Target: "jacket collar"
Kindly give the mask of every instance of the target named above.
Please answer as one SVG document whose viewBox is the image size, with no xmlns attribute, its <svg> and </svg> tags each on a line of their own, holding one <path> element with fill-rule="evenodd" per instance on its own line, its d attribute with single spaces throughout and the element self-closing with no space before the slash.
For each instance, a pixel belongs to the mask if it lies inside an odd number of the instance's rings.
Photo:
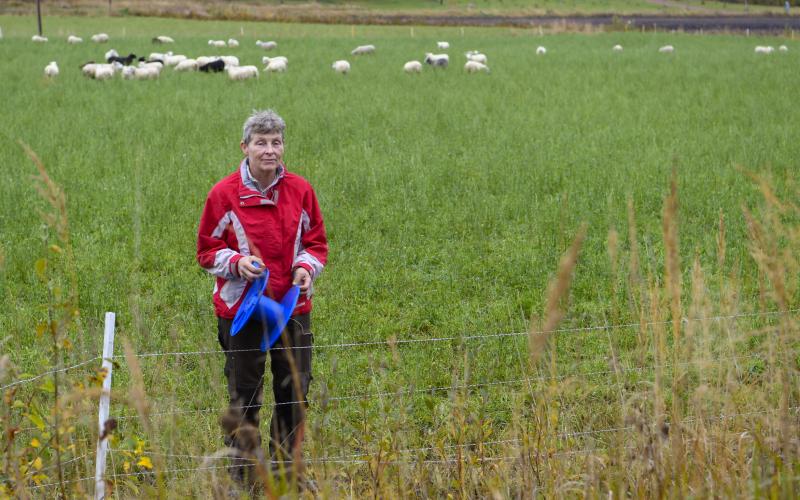
<svg viewBox="0 0 800 500">
<path fill-rule="evenodd" d="M 249 169 L 249 162 L 248 158 L 244 158 L 240 164 L 239 169 L 240 176 L 239 191 L 239 196 L 242 205 L 277 205 L 278 199 L 278 191 L 277 186 L 285 175 L 286 170 L 284 165 L 279 165 L 277 171 L 276 176 L 272 183 L 263 189 L 252 176 Z M 253 199 L 253 203 L 244 203 L 249 199 Z"/>
</svg>

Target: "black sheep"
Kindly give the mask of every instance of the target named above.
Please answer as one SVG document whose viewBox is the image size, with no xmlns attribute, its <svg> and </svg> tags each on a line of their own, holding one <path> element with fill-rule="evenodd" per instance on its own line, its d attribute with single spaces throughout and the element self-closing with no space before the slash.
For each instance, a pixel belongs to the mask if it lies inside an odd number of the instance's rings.
<svg viewBox="0 0 800 500">
<path fill-rule="evenodd" d="M 126 66 L 131 65 L 136 58 L 135 54 L 132 53 L 125 57 L 113 56 L 108 58 L 107 61 L 109 63 L 118 62 Z"/>
<path fill-rule="evenodd" d="M 205 72 L 222 72 L 225 68 L 225 63 L 222 59 L 218 59 L 213 61 L 199 67 L 199 70 Z"/>
</svg>

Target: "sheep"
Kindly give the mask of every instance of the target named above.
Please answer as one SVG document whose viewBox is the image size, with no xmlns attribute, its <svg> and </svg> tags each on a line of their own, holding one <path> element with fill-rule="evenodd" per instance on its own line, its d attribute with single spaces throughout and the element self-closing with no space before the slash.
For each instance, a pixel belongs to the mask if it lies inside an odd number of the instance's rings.
<svg viewBox="0 0 800 500">
<path fill-rule="evenodd" d="M 755 53 L 758 54 L 770 54 L 775 50 L 774 47 L 770 46 L 756 46 L 755 49 Z"/>
<path fill-rule="evenodd" d="M 67 43 L 70 44 L 76 44 L 83 43 L 83 39 L 79 37 L 71 35 L 69 35 L 67 39 Z"/>
<path fill-rule="evenodd" d="M 143 68 L 134 68 L 134 79 L 140 80 L 151 79 L 159 79 L 161 65 L 149 65 Z"/>
<path fill-rule="evenodd" d="M 133 66 L 128 66 L 124 67 L 121 73 L 123 79 L 128 80 L 130 80 L 135 78 L 135 73 L 137 68 Z"/>
<path fill-rule="evenodd" d="M 403 67 L 403 71 L 407 73 L 422 73 L 422 63 L 418 61 L 414 60 L 405 63 Z"/>
<path fill-rule="evenodd" d="M 92 61 L 90 61 L 80 66 L 81 71 L 84 76 L 91 77 L 93 78 L 95 69 L 97 65 Z"/>
<path fill-rule="evenodd" d="M 172 55 L 172 53 L 170 52 L 166 53 L 168 54 L 157 53 L 153 52 L 155 53 L 150 53 L 147 59 L 148 60 L 157 60 L 164 61 L 166 58 L 167 54 Z"/>
<path fill-rule="evenodd" d="M 785 45 L 780 45 L 778 49 L 781 52 L 788 52 L 788 47 Z"/>
<path fill-rule="evenodd" d="M 227 43 L 228 47 L 234 48 L 238 48 L 239 47 L 239 43 L 236 39 L 230 38 Z"/>
<path fill-rule="evenodd" d="M 275 59 L 270 60 L 264 69 L 265 72 L 286 72 L 288 65 L 287 61 L 283 59 L 279 59 L 275 58 Z"/>
<path fill-rule="evenodd" d="M 190 71 L 197 71 L 199 67 L 197 60 L 193 59 L 185 59 L 176 64 L 174 68 L 175 71 L 183 72 Z"/>
<path fill-rule="evenodd" d="M 445 54 L 438 54 L 426 53 L 424 61 L 427 64 L 437 67 L 446 68 L 449 64 L 449 55 Z"/>
<path fill-rule="evenodd" d="M 236 56 L 220 56 L 219 59 L 223 60 L 226 68 L 229 67 L 233 67 L 238 66 L 240 65 L 239 60 Z"/>
<path fill-rule="evenodd" d="M 135 54 L 132 53 L 127 56 L 123 57 L 119 56 L 113 56 L 106 59 L 108 63 L 118 62 L 126 66 L 131 65 L 136 58 Z"/>
<path fill-rule="evenodd" d="M 225 62 L 221 59 L 217 59 L 199 66 L 199 70 L 206 73 L 211 72 L 222 72 L 225 68 Z"/>
<path fill-rule="evenodd" d="M 114 49 L 109 49 L 104 55 L 104 59 L 107 61 L 113 57 L 119 57 L 119 53 Z"/>
<path fill-rule="evenodd" d="M 273 57 L 263 56 L 262 59 L 262 64 L 267 65 L 274 61 L 282 61 L 286 64 L 288 65 L 288 60 L 289 59 L 284 56 L 277 56 Z"/>
<path fill-rule="evenodd" d="M 44 72 L 45 76 L 50 78 L 55 77 L 59 75 L 59 69 L 57 64 L 55 61 L 51 61 L 44 69 Z"/>
<path fill-rule="evenodd" d="M 465 63 L 464 70 L 469 73 L 475 73 L 481 71 L 488 73 L 490 72 L 489 68 L 484 64 L 477 61 L 470 60 Z"/>
<path fill-rule="evenodd" d="M 157 36 L 152 39 L 152 43 L 161 44 L 174 43 L 174 39 L 168 36 L 160 35 L 161 36 Z"/>
<path fill-rule="evenodd" d="M 488 61 L 487 56 L 477 51 L 468 51 L 465 55 L 468 61 L 473 61 L 481 63 L 485 65 Z"/>
<path fill-rule="evenodd" d="M 347 74 L 350 70 L 350 63 L 345 60 L 336 60 L 332 65 L 332 69 L 338 73 L 343 74 Z"/>
<path fill-rule="evenodd" d="M 535 53 L 537 54 L 535 55 L 544 55 L 547 53 L 547 49 L 543 46 L 538 46 Z"/>
<path fill-rule="evenodd" d="M 105 80 L 113 78 L 115 71 L 113 66 L 108 64 L 98 64 L 95 68 L 93 78 L 97 80 Z"/>
<path fill-rule="evenodd" d="M 187 60 L 187 57 L 184 55 L 168 55 L 164 60 L 164 65 L 167 66 L 175 66 L 181 62 Z"/>
<path fill-rule="evenodd" d="M 226 42 L 223 40 L 209 40 L 208 43 L 209 46 L 212 46 L 216 48 L 223 48 L 227 46 Z"/>
<path fill-rule="evenodd" d="M 659 53 L 673 53 L 674 51 L 674 47 L 671 45 L 667 45 L 660 47 L 658 50 Z"/>
<path fill-rule="evenodd" d="M 228 76 L 231 81 L 235 81 L 244 80 L 252 78 L 258 78 L 259 74 L 257 66 L 231 66 L 226 68 Z"/>
<path fill-rule="evenodd" d="M 438 42 L 437 43 L 437 48 L 441 50 L 446 50 L 450 48 L 450 44 L 448 42 L 444 41 L 440 41 Z"/>
<path fill-rule="evenodd" d="M 100 34 L 95 34 L 91 36 L 91 41 L 95 43 L 107 43 L 110 39 L 109 35 L 105 33 L 98 33 Z"/>
<path fill-rule="evenodd" d="M 375 51 L 375 46 L 373 45 L 362 45 L 364 46 L 359 46 L 354 49 L 351 51 L 351 55 L 362 55 L 373 54 Z"/>
<path fill-rule="evenodd" d="M 612 51 L 617 52 L 621 52 L 623 51 L 623 47 L 621 45 L 617 44 L 612 47 Z"/>
<path fill-rule="evenodd" d="M 35 35 L 33 35 L 31 39 L 33 42 L 40 43 L 44 43 L 48 42 L 48 38 L 43 36 Z"/>
<path fill-rule="evenodd" d="M 277 44 L 275 41 L 271 41 L 263 42 L 261 40 L 257 40 L 256 45 L 264 50 L 268 51 L 277 48 Z"/>
</svg>

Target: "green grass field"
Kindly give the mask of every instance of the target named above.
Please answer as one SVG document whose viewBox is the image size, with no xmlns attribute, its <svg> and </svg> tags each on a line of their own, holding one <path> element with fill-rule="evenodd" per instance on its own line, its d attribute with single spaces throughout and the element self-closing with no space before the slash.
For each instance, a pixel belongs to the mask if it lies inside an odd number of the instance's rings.
<svg viewBox="0 0 800 500">
<path fill-rule="evenodd" d="M 788 39 L 674 34 L 539 35 L 525 30 L 324 26 L 121 18 L 46 18 L 49 44 L 34 44 L 35 18 L 0 16 L 0 96 L 0 230 L 1 348 L 16 368 L 2 384 L 53 368 L 48 339 L 36 328 L 71 287 L 68 277 L 75 272 L 80 314 L 65 334 L 71 343 L 62 363 L 72 364 L 101 354 L 103 312 L 117 312 L 117 354 L 126 338 L 137 353 L 218 350 L 211 298 L 212 279 L 194 261 L 197 224 L 207 190 L 239 164 L 241 124 L 253 108 L 274 108 L 288 121 L 286 164 L 314 184 L 325 217 L 331 249 L 328 267 L 317 285 L 313 327 L 316 345 L 527 332 L 531 317 L 544 315 L 548 284 L 582 223 L 588 230 L 568 295 L 559 302 L 566 312 L 561 329 L 669 320 L 665 283 L 661 209 L 676 171 L 685 317 L 777 310 L 767 277 L 752 258 L 743 208 L 762 214 L 763 198 L 748 172 L 768 178 L 779 196 L 796 199 L 795 173 L 800 155 L 795 108 L 800 45 Z M 308 450 L 314 458 L 382 451 L 400 461 L 402 448 L 435 447 L 411 458 L 445 457 L 453 445 L 474 442 L 476 436 L 457 429 L 490 428 L 491 440 L 512 437 L 535 390 L 513 380 L 555 373 L 529 365 L 527 335 L 378 346 L 316 349 Z M 142 429 L 125 397 L 132 378 L 124 358 L 114 372 L 113 413 L 133 416 L 120 424 L 120 435 L 146 437 L 163 470 L 198 466 L 194 458 L 222 446 L 217 419 L 226 402 L 221 354 L 140 358 L 146 393 L 154 412 L 152 433 Z M 557 376 L 566 377 L 552 403 L 560 415 L 551 427 L 563 434 L 618 427 L 633 401 L 650 391 L 660 354 L 651 330 L 628 327 L 556 334 Z M 687 378 L 690 389 L 714 387 L 740 411 L 777 407 L 778 392 L 771 363 L 775 338 L 757 329 L 775 322 L 757 315 L 703 327 Z M 92 81 L 80 75 L 79 65 L 113 48 L 124 54 L 167 50 L 149 42 L 161 33 L 178 40 L 169 49 L 192 56 L 209 54 L 208 39 L 238 38 L 243 47 L 227 50 L 246 64 L 261 64 L 255 39 L 274 39 L 290 62 L 286 75 L 262 75 L 258 81 L 230 82 L 222 75 L 163 73 L 159 81 Z M 66 194 L 73 262 L 47 249 L 58 241 L 39 213 L 48 209 L 35 189 L 35 167 L 17 141 L 28 143 Z M 363 464 L 325 464 L 311 468 L 329 496 L 404 496 L 403 489 L 368 479 L 382 476 Z M 453 485 L 454 471 L 447 469 L 420 478 L 416 494 L 512 495 L 526 483 L 478 481 L 472 490 Z M 14 398 L 27 403 L 9 408 L 3 424 L 30 427 L 30 413 L 47 414 L 48 391 L 30 383 Z M 402 64 L 434 50 L 437 39 L 452 43 L 450 69 L 403 75 Z M 70 433 L 80 453 L 93 453 L 96 403 L 90 403 Z M 655 307 L 652 311 L 627 276 L 634 246 Z M 487 53 L 492 74 L 465 75 L 462 53 L 473 48 Z M 553 442 L 555 451 L 607 446 L 602 435 Z M 131 476 L 117 481 L 120 496 L 147 495 L 147 480 Z M 88 37 L 99 30 L 111 34 L 110 44 L 66 45 L 67 34 Z M 94 475 L 92 460 L 76 460 L 66 469 L 70 479 Z M 704 303 L 692 289 L 694 259 L 705 272 Z M 379 47 L 374 57 L 352 58 L 349 50 L 366 42 Z M 202 482 L 186 481 L 174 494 L 204 496 Z M 788 52 L 762 56 L 752 53 L 755 45 L 788 45 Z M 334 74 L 329 64 L 344 57 L 354 65 L 349 76 Z M 637 242 L 629 240 L 628 198 L 635 208 Z M 719 259 L 719 215 L 725 219 L 726 260 Z M 52 82 L 43 77 L 43 67 L 55 59 L 62 74 Z M 607 241 L 612 230 L 619 234 L 618 257 L 610 260 Z M 577 462 L 559 478 L 575 481 L 587 463 Z M 797 379 L 797 329 L 787 345 Z M 544 481 L 539 491 L 568 496 L 569 491 Z M 64 390 L 94 366 L 68 372 Z M 396 477 L 409 477 L 421 467 L 401 464 Z M 797 303 L 796 283 L 789 283 L 789 306 Z M 741 479 L 760 492 L 755 472 Z M 49 258 L 48 270 L 37 274 L 36 261 Z M 664 43 L 677 47 L 673 55 L 656 52 Z M 424 389 L 476 385 L 468 391 Z M 725 379 L 736 365 L 736 390 Z M 616 487 L 610 480 L 597 486 L 600 492 Z M 546 56 L 534 55 L 538 44 L 548 47 Z M 367 392 L 375 397 L 336 400 Z M 787 401 L 797 405 L 796 383 Z M 113 469 L 123 473 L 121 451 Z M 691 403 L 684 415 L 697 418 Z"/>
</svg>

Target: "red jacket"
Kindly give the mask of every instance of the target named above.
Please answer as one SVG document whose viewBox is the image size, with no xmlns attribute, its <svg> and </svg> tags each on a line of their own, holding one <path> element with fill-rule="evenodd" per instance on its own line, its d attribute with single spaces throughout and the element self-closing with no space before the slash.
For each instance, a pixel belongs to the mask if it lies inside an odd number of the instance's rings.
<svg viewBox="0 0 800 500">
<path fill-rule="evenodd" d="M 197 259 L 201 267 L 217 277 L 212 297 L 217 316 L 232 319 L 250 283 L 239 276 L 237 262 L 244 256 L 253 255 L 261 258 L 270 272 L 267 293 L 279 300 L 291 287 L 293 270 L 301 266 L 310 272 L 313 281 L 320 275 L 327 260 L 328 247 L 322 215 L 313 188 L 304 178 L 286 171 L 285 167 L 281 168 L 275 181 L 263 195 L 251 182 L 245 158 L 238 170 L 217 183 L 208 194 L 198 229 Z M 294 314 L 311 312 L 313 287 L 299 298 Z"/>
</svg>

